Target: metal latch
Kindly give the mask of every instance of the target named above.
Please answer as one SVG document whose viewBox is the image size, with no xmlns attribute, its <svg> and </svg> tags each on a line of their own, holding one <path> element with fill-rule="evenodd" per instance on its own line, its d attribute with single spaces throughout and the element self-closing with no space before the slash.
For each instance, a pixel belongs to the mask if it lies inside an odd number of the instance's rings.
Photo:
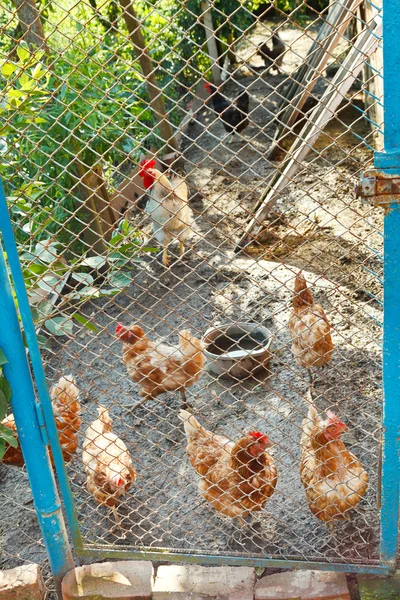
<svg viewBox="0 0 400 600">
<path fill-rule="evenodd" d="M 361 198 L 366 200 L 372 198 L 375 206 L 379 206 L 387 208 L 395 202 L 400 202 L 400 177 L 397 177 L 390 173 L 385 171 L 380 171 L 375 169 L 371 169 L 363 173 L 361 177 L 360 182 L 355 185 L 355 194 L 356 198 Z"/>
</svg>

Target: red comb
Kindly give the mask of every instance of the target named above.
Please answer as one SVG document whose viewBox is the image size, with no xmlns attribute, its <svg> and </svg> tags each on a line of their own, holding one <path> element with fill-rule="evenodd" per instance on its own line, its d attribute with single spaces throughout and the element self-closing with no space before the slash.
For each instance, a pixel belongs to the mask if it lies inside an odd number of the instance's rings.
<svg viewBox="0 0 400 600">
<path fill-rule="evenodd" d="M 210 91 L 211 87 L 211 84 L 207 82 L 205 85 L 205 89 L 208 91 Z"/>
<path fill-rule="evenodd" d="M 154 159 L 149 159 L 147 160 L 143 160 L 140 164 L 139 174 L 142 178 L 148 169 L 153 169 L 156 165 L 156 160 Z"/>
<path fill-rule="evenodd" d="M 269 440 L 268 441 L 268 437 L 260 432 L 256 431 L 250 431 L 249 434 L 249 436 L 253 437 L 254 439 L 258 440 L 263 443 L 267 444 Z"/>
<path fill-rule="evenodd" d="M 122 323 L 119 322 L 116 327 L 116 331 L 115 329 L 117 335 L 119 334 L 125 329 Z"/>
<path fill-rule="evenodd" d="M 119 477 L 116 481 L 116 485 L 120 487 L 122 487 L 125 483 L 124 479 L 121 477 Z"/>
<path fill-rule="evenodd" d="M 332 410 L 327 410 L 326 413 L 327 419 L 328 417 L 329 424 L 337 424 L 341 426 L 346 427 L 345 425 Z"/>
</svg>

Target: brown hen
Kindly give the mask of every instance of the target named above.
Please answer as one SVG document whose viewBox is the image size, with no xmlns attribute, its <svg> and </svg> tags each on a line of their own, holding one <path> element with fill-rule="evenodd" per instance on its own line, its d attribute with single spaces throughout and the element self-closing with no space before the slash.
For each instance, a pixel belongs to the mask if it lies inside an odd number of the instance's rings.
<svg viewBox="0 0 400 600">
<path fill-rule="evenodd" d="M 242 522 L 244 517 L 253 512 L 260 511 L 264 506 L 267 499 L 274 493 L 277 482 L 277 470 L 272 457 L 265 449 L 271 444 L 266 435 L 254 431 L 234 442 L 225 437 L 216 435 L 202 427 L 192 414 L 184 410 L 179 413 L 179 418 L 183 421 L 188 443 L 186 450 L 191 464 L 201 478 L 199 485 L 205 499 L 219 512 L 228 517 L 237 518 Z"/>
<path fill-rule="evenodd" d="M 61 377 L 57 384 L 53 385 L 50 390 L 54 415 L 64 460 L 68 462 L 76 452 L 78 444 L 78 434 L 81 424 L 81 420 L 80 416 L 81 406 L 79 400 L 79 390 L 76 385 L 73 377 L 70 375 L 66 377 Z M 23 466 L 25 462 L 20 445 L 16 448 L 8 446 L 1 461 L 7 464 L 11 464 L 17 466 Z M 17 431 L 15 420 L 12 414 L 2 420 L 2 424 L 15 432 Z M 52 454 L 51 459 L 53 463 Z"/>
<path fill-rule="evenodd" d="M 301 442 L 302 458 L 300 466 L 300 472 L 301 480 L 306 491 L 306 496 L 311 512 L 320 520 L 326 522 L 332 527 L 335 520 L 346 519 L 349 511 L 358 504 L 368 488 L 368 475 L 359 461 L 346 447 L 340 438 L 342 434 L 347 428 L 332 411 L 327 411 L 325 420 L 319 416 L 314 404 L 310 402 L 308 416 L 303 421 Z"/>
<path fill-rule="evenodd" d="M 185 389 L 195 383 L 200 377 L 204 367 L 205 360 L 202 343 L 200 340 L 191 335 L 189 331 L 183 330 L 179 332 L 179 343 L 177 347 L 151 341 L 146 337 L 142 328 L 136 324 L 127 329 L 121 324 L 117 324 L 116 334 L 123 343 L 123 359 L 132 380 L 139 384 L 141 388 L 140 395 L 146 399 L 154 398 L 164 392 L 179 390 L 181 392 L 184 404 L 186 404 Z"/>
<path fill-rule="evenodd" d="M 306 281 L 301 271 L 296 278 L 295 282 L 294 295 L 292 301 L 292 312 L 288 324 L 289 330 L 292 340 L 292 349 L 296 362 L 301 366 L 308 369 L 311 382 L 312 378 L 311 369 L 315 367 L 321 367 L 329 363 L 331 359 L 334 347 L 330 331 L 331 329 L 329 322 L 321 305 L 315 304 L 311 293 L 307 286 Z"/>
</svg>

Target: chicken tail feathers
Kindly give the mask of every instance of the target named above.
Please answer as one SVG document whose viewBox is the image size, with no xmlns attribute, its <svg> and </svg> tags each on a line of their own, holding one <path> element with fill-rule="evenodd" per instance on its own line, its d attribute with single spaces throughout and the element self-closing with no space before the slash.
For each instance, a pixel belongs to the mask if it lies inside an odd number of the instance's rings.
<svg viewBox="0 0 400 600">
<path fill-rule="evenodd" d="M 104 426 L 104 430 L 102 431 L 111 431 L 111 426 L 112 420 L 109 414 L 109 410 L 104 407 L 105 406 L 99 405 L 97 409 L 98 411 L 98 415 L 99 419 Z"/>
<path fill-rule="evenodd" d="M 308 406 L 308 410 L 307 417 L 303 418 L 302 428 L 302 432 L 301 445 L 306 448 L 310 443 L 310 438 L 311 434 L 318 422 L 320 418 L 317 410 L 313 401 L 312 394 L 312 387 L 310 386 L 307 391 L 306 396 Z"/>
<path fill-rule="evenodd" d="M 185 360 L 183 367 L 188 374 L 193 376 L 199 374 L 204 367 L 205 361 L 205 357 L 203 351 L 203 346 L 202 341 L 191 335 L 190 331 L 186 330 L 179 331 L 179 348 L 181 353 Z"/>
<path fill-rule="evenodd" d="M 194 435 L 203 430 L 203 428 L 197 420 L 189 411 L 185 410 L 181 410 L 178 415 L 178 418 L 183 422 L 184 426 L 185 433 L 188 439 L 189 439 Z"/>
<path fill-rule="evenodd" d="M 247 114 L 249 110 L 249 96 L 248 92 L 245 90 L 236 98 L 235 103 L 236 107 L 243 112 Z"/>
</svg>

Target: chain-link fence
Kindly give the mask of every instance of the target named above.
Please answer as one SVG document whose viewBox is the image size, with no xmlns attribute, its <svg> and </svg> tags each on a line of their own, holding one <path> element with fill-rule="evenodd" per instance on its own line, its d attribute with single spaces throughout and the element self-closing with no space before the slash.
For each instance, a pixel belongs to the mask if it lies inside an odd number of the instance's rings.
<svg viewBox="0 0 400 600">
<path fill-rule="evenodd" d="M 144 551 L 272 558 L 373 565 L 379 563 L 379 491 L 381 412 L 381 286 L 382 214 L 353 196 L 354 184 L 380 142 L 382 84 L 379 5 L 353 0 L 258 3 L 214 1 L 72 2 L 7 1 L 0 10 L 4 130 L 1 137 L 2 167 L 16 237 L 50 385 L 65 377 L 52 396 L 85 551 Z M 17 493 L 21 471 L 8 465 L 0 468 L 23 504 L 26 492 Z M 20 514 L 7 501 L 2 512 L 8 527 L 16 524 Z M 193 420 L 179 413 L 183 406 L 211 433 L 197 432 Z M 302 289 L 301 270 L 312 295 Z M 6 463 L 17 461 L 10 449 Z"/>
</svg>

